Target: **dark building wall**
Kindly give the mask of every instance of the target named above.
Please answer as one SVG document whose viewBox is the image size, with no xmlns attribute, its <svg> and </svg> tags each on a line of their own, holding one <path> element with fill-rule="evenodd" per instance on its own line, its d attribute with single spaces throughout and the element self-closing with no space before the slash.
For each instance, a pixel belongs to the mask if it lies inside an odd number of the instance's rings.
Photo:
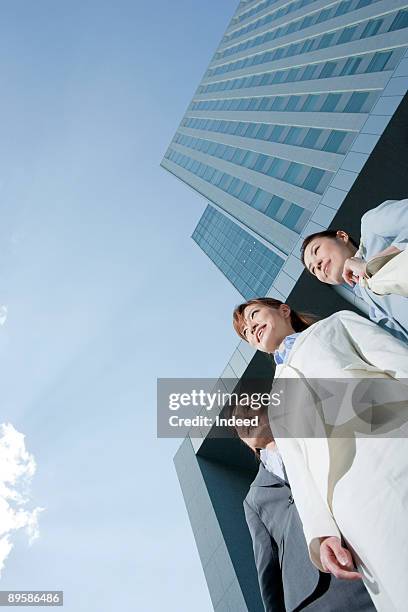
<svg viewBox="0 0 408 612">
<path fill-rule="evenodd" d="M 243 501 L 256 472 L 252 469 L 247 470 L 229 465 L 216 461 L 211 461 L 203 457 L 198 457 L 198 462 L 211 499 L 217 520 L 221 528 L 226 545 L 236 574 L 249 611 L 254 612 L 263 612 L 264 609 L 260 595 L 256 570 L 253 556 L 252 545 L 243 510 Z M 248 466 L 254 466 L 254 458 L 248 456 Z M 234 448 L 230 447 L 230 451 L 234 452 Z"/>
<path fill-rule="evenodd" d="M 356 180 L 330 226 L 330 228 L 347 230 L 354 237 L 358 240 L 360 235 L 360 219 L 365 212 L 377 206 L 383 201 L 393 199 L 397 200 L 408 198 L 408 94 L 406 94 L 389 123 Z"/>
<path fill-rule="evenodd" d="M 339 210 L 330 225 L 330 229 L 344 229 L 358 242 L 360 238 L 361 217 L 369 210 L 376 207 L 383 201 L 393 199 L 397 200 L 408 198 L 408 93 L 404 98 L 360 173 Z M 348 309 L 363 314 L 349 302 L 339 295 L 333 288 L 318 281 L 305 270 L 288 297 L 288 303 L 297 310 L 310 312 L 322 317 L 327 316 L 339 310 Z"/>
<path fill-rule="evenodd" d="M 250 453 L 245 459 L 246 450 L 238 440 L 225 440 L 224 446 L 220 439 L 205 441 L 204 456 L 195 453 L 190 439 L 186 438 L 175 456 L 174 461 L 181 488 L 215 612 L 262 612 L 263 608 L 260 596 L 250 538 L 246 525 L 242 504 L 257 467 Z M 220 461 L 221 457 L 226 457 L 226 464 Z M 217 459 L 209 459 L 212 455 Z"/>
</svg>

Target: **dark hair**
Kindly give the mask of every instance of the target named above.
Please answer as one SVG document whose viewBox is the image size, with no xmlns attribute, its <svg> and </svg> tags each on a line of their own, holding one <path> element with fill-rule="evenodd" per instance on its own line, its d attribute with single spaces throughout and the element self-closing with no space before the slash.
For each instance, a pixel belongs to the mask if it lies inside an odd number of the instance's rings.
<svg viewBox="0 0 408 612">
<path fill-rule="evenodd" d="M 249 406 L 245 406 L 237 402 L 230 410 L 229 416 L 233 416 L 237 418 L 250 419 L 256 416 L 261 416 L 265 414 L 267 415 L 267 408 L 265 407 L 256 410 Z M 245 430 L 247 428 L 235 425 L 234 429 L 243 444 L 253 452 L 258 462 L 261 462 L 260 450 L 259 448 L 255 448 L 244 442 L 243 437 L 252 438 L 250 430 L 251 429 Z M 264 428 L 269 431 L 272 441 L 273 437 L 269 423 L 269 422 L 265 424 Z M 239 435 L 243 433 L 247 434 L 245 436 Z"/>
<path fill-rule="evenodd" d="M 301 248 L 301 262 L 305 265 L 304 257 L 306 248 L 314 238 L 325 238 L 336 239 L 338 231 L 342 230 L 325 230 L 323 231 L 314 233 L 306 237 L 303 242 Z M 348 234 L 349 240 L 354 247 L 358 248 L 357 242 Z"/>
<path fill-rule="evenodd" d="M 243 314 L 245 309 L 249 306 L 255 304 L 265 305 L 277 310 L 284 303 L 279 300 L 272 298 L 264 297 L 266 298 L 255 298 L 239 305 L 234 309 L 233 316 L 233 325 L 235 330 L 240 337 L 246 341 L 247 341 L 242 332 L 245 323 Z M 318 319 L 312 315 L 305 313 L 299 313 L 291 309 L 290 318 L 291 324 L 295 332 L 301 332 L 308 328 L 313 323 Z"/>
</svg>

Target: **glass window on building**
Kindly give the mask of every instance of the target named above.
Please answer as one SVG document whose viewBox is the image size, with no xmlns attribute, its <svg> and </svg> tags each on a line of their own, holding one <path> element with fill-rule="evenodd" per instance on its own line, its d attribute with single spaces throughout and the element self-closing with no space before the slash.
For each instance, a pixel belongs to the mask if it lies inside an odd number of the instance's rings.
<svg viewBox="0 0 408 612">
<path fill-rule="evenodd" d="M 369 96 L 369 92 L 354 92 L 351 96 L 345 107 L 344 112 L 357 113 L 361 111 Z"/>
<path fill-rule="evenodd" d="M 285 128 L 285 126 L 277 125 L 279 126 L 275 126 L 272 131 L 271 137 L 273 141 L 279 141 L 283 132 L 284 132 Z"/>
<path fill-rule="evenodd" d="M 316 111 L 319 102 L 320 96 L 311 94 L 309 95 L 308 95 L 301 109 L 303 113 L 303 111 L 307 112 L 311 112 Z"/>
<path fill-rule="evenodd" d="M 347 132 L 337 131 L 332 131 L 322 149 L 325 151 L 336 153 L 342 152 L 342 146 L 346 137 Z"/>
<path fill-rule="evenodd" d="M 348 59 L 340 72 L 340 76 L 351 75 L 355 74 L 357 71 L 360 64 L 361 64 L 362 58 L 356 57 L 358 58 L 350 58 Z"/>
<path fill-rule="evenodd" d="M 284 142 L 287 144 L 293 145 L 297 145 L 301 142 L 302 138 L 302 135 L 304 130 L 298 127 L 291 127 L 288 132 L 285 138 L 284 137 Z"/>
<path fill-rule="evenodd" d="M 328 94 L 321 108 L 321 112 L 333 112 L 341 98 L 341 94 L 335 94 L 332 93 Z"/>
<path fill-rule="evenodd" d="M 393 22 L 390 27 L 390 31 L 393 31 L 407 27 L 408 27 L 408 10 L 403 10 L 405 11 L 399 11 Z"/>
<path fill-rule="evenodd" d="M 265 168 L 271 158 L 263 154 L 259 154 L 256 162 L 253 169 L 259 172 L 264 172 Z"/>
<path fill-rule="evenodd" d="M 238 290 L 245 299 L 264 296 L 268 291 L 284 262 L 283 258 L 270 249 L 239 226 L 232 220 L 212 207 L 208 206 L 194 231 L 192 238 Z M 261 258 L 262 268 L 258 263 Z M 233 246 L 233 253 L 230 252 Z"/>
<path fill-rule="evenodd" d="M 264 213 L 271 199 L 271 195 L 259 188 L 256 192 L 251 204 L 253 208 L 254 208 Z"/>
<path fill-rule="evenodd" d="M 265 214 L 271 218 L 275 218 L 281 206 L 284 201 L 283 198 L 277 196 L 273 196 L 269 204 L 266 209 Z"/>
<path fill-rule="evenodd" d="M 375 54 L 367 68 L 367 72 L 373 72 L 382 71 L 386 67 L 388 60 L 392 57 L 392 52 L 380 52 Z"/>
<path fill-rule="evenodd" d="M 300 97 L 298 96 L 290 96 L 285 108 L 286 111 L 296 111 L 298 106 Z"/>
<path fill-rule="evenodd" d="M 272 109 L 274 111 L 279 111 L 284 109 L 285 103 L 285 99 L 282 97 L 277 97 L 273 100 Z"/>
<path fill-rule="evenodd" d="M 294 162 L 292 164 L 291 162 L 283 177 L 283 180 L 288 182 L 292 184 L 297 184 L 296 180 L 298 177 L 302 169 L 302 166 Z"/>
<path fill-rule="evenodd" d="M 323 79 L 327 79 L 327 78 L 332 76 L 335 70 L 337 65 L 336 62 L 326 62 L 322 69 L 320 73 L 320 78 Z"/>
<path fill-rule="evenodd" d="M 282 221 L 283 224 L 290 229 L 294 229 L 299 219 L 302 214 L 304 209 L 299 206 L 295 204 L 291 204 L 290 208 L 285 215 Z"/>
<path fill-rule="evenodd" d="M 302 143 L 302 146 L 308 148 L 314 148 L 317 142 L 323 131 L 323 130 L 316 128 L 310 128 L 307 132 L 305 137 Z"/>
<path fill-rule="evenodd" d="M 275 158 L 272 163 L 268 171 L 268 175 L 272 177 L 279 177 L 285 164 L 285 163 L 282 159 Z"/>
<path fill-rule="evenodd" d="M 372 20 L 368 22 L 360 36 L 361 39 L 368 37 L 373 36 L 377 33 L 384 21 L 383 19 L 375 19 L 377 20 Z"/>
<path fill-rule="evenodd" d="M 320 183 L 325 174 L 323 170 L 316 168 L 312 168 L 308 174 L 306 178 L 303 183 L 303 187 L 308 190 L 313 191 L 320 194 Z"/>
</svg>

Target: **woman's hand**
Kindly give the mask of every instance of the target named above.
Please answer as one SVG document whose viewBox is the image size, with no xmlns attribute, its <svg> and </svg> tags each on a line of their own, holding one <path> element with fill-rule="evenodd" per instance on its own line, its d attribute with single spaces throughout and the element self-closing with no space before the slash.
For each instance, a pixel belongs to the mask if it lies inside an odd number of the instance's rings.
<svg viewBox="0 0 408 612">
<path fill-rule="evenodd" d="M 343 270 L 342 276 L 344 280 L 348 285 L 353 286 L 357 283 L 360 277 L 364 277 L 366 273 L 366 263 L 363 259 L 355 257 L 351 257 L 346 260 L 344 265 Z"/>
<path fill-rule="evenodd" d="M 320 553 L 321 562 L 325 572 L 333 574 L 336 578 L 350 580 L 362 579 L 362 575 L 356 571 L 351 554 L 348 549 L 342 546 L 341 541 L 338 537 L 330 536 L 331 537 L 321 538 Z"/>
</svg>

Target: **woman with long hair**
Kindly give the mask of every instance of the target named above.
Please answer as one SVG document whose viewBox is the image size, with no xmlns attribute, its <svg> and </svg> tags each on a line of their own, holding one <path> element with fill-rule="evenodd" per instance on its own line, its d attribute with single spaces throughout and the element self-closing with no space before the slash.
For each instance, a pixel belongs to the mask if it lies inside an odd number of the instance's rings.
<svg viewBox="0 0 408 612">
<path fill-rule="evenodd" d="M 261 298 L 248 301 L 234 309 L 233 325 L 240 337 L 257 349 L 274 355 L 276 366 L 274 388 L 288 378 L 295 379 L 296 391 L 292 400 L 284 402 L 277 419 L 273 407 L 268 412 L 278 449 L 282 456 L 302 523 L 311 559 L 318 568 L 343 578 L 356 578 L 355 568 L 351 565 L 346 548 L 350 550 L 377 609 L 383 612 L 403 611 L 408 600 L 408 554 L 408 528 L 406 520 L 408 505 L 408 451 L 407 426 L 401 418 L 406 412 L 407 400 L 406 386 L 397 384 L 399 391 L 403 388 L 405 402 L 393 403 L 384 421 L 384 410 L 372 408 L 373 418 L 381 414 L 380 435 L 370 435 L 372 422 L 359 435 L 360 418 L 350 419 L 351 428 L 326 423 L 319 396 L 310 387 L 310 379 L 338 379 L 355 378 L 349 383 L 358 383 L 358 379 L 381 378 L 391 381 L 408 378 L 408 347 L 370 321 L 350 311 L 341 311 L 325 319 L 313 322 L 309 317 L 295 312 L 286 304 L 271 298 Z M 286 410 L 289 414 L 286 434 L 276 433 L 275 424 L 280 424 Z M 347 392 L 337 403 L 343 407 L 352 402 Z M 377 387 L 382 393 L 386 386 Z"/>
</svg>

